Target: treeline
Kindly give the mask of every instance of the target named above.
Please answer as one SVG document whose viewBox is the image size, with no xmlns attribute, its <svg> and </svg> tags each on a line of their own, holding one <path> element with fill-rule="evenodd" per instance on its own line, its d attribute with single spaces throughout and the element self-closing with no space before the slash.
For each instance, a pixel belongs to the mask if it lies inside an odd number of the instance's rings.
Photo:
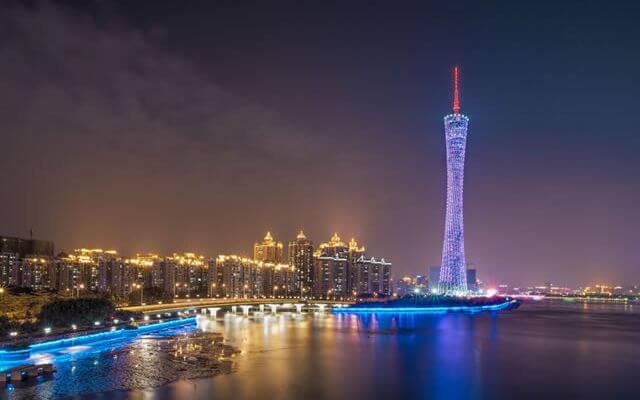
<svg viewBox="0 0 640 400">
<path fill-rule="evenodd" d="M 76 299 L 58 299 L 44 305 L 37 317 L 40 324 L 49 325 L 53 327 L 69 326 L 71 324 L 87 324 L 96 321 L 104 321 L 109 318 L 113 317 L 116 311 L 114 303 L 110 300 L 105 298 L 80 298 Z"/>
</svg>

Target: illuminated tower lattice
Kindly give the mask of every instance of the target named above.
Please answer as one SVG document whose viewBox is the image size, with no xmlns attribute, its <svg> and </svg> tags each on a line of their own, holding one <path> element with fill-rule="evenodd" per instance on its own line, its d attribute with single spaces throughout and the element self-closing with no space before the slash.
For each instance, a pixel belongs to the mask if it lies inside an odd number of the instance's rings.
<svg viewBox="0 0 640 400">
<path fill-rule="evenodd" d="M 459 70 L 457 66 L 453 70 L 454 85 L 453 108 L 453 113 L 444 117 L 447 159 L 447 193 L 445 227 L 439 287 L 440 291 L 446 293 L 467 293 L 466 268 L 464 246 L 463 197 L 464 162 L 468 123 L 469 118 L 460 113 L 459 88 Z"/>
</svg>

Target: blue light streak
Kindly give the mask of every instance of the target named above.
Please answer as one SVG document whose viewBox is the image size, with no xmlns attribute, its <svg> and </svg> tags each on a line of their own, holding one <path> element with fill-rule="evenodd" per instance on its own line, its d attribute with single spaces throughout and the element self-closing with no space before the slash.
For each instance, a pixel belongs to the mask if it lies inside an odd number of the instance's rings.
<svg viewBox="0 0 640 400">
<path fill-rule="evenodd" d="M 461 312 L 476 313 L 486 311 L 499 311 L 508 309 L 511 304 L 510 300 L 499 304 L 477 306 L 454 306 L 432 307 L 376 307 L 340 308 L 332 309 L 333 313 L 416 313 L 439 314 L 450 312 Z"/>
</svg>

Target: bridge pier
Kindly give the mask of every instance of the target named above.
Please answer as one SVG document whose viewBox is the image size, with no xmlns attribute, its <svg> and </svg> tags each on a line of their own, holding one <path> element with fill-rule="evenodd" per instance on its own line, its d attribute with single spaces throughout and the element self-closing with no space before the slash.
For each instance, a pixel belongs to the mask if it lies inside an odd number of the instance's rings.
<svg viewBox="0 0 640 400">
<path fill-rule="evenodd" d="M 235 314 L 237 313 L 237 305 L 236 307 L 235 305 L 231 307 L 232 313 Z"/>
<path fill-rule="evenodd" d="M 278 305 L 276 304 L 269 304 L 268 306 L 270 307 L 271 311 L 272 314 L 276 314 Z"/>
<path fill-rule="evenodd" d="M 264 313 L 264 308 L 265 310 L 264 304 L 260 304 L 259 307 L 260 312 L 263 313 Z"/>
<path fill-rule="evenodd" d="M 214 319 L 217 318 L 217 312 L 222 308 L 216 307 L 212 308 L 208 308 L 209 313 L 213 316 Z"/>
<path fill-rule="evenodd" d="M 319 307 L 321 313 L 324 313 L 327 306 L 326 304 L 317 304 L 315 305 Z"/>
<path fill-rule="evenodd" d="M 243 305 L 239 307 L 241 307 L 243 311 L 243 314 L 248 317 L 249 315 L 249 311 L 252 306 L 250 305 Z"/>
<path fill-rule="evenodd" d="M 303 308 L 304 304 L 297 303 L 299 304 L 295 304 L 296 310 L 296 311 L 298 314 L 302 313 L 302 306 Z"/>
</svg>

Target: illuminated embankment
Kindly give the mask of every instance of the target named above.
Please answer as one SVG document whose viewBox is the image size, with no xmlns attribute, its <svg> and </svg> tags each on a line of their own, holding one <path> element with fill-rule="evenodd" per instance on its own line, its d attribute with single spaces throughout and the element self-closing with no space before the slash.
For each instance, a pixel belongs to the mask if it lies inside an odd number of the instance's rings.
<svg viewBox="0 0 640 400">
<path fill-rule="evenodd" d="M 475 313 L 489 311 L 502 311 L 517 308 L 519 304 L 519 300 L 507 300 L 503 302 L 495 304 L 485 305 L 462 305 L 440 306 L 425 306 L 421 307 L 397 306 L 377 307 L 373 305 L 369 306 L 355 307 L 342 307 L 333 309 L 333 313 L 426 313 L 441 314 L 451 312 L 458 312 Z"/>
<path fill-rule="evenodd" d="M 82 334 L 76 336 L 36 343 L 30 345 L 23 349 L 9 350 L 0 350 L 0 369 L 4 369 L 5 364 L 9 365 L 17 362 L 26 363 L 32 362 L 38 364 L 37 359 L 33 359 L 35 355 L 42 353 L 56 353 L 71 348 L 86 345 L 93 345 L 105 342 L 123 343 L 140 335 L 168 328 L 191 324 L 195 323 L 196 317 L 185 318 L 148 324 L 140 326 L 134 329 L 115 329 L 98 333 Z"/>
</svg>

